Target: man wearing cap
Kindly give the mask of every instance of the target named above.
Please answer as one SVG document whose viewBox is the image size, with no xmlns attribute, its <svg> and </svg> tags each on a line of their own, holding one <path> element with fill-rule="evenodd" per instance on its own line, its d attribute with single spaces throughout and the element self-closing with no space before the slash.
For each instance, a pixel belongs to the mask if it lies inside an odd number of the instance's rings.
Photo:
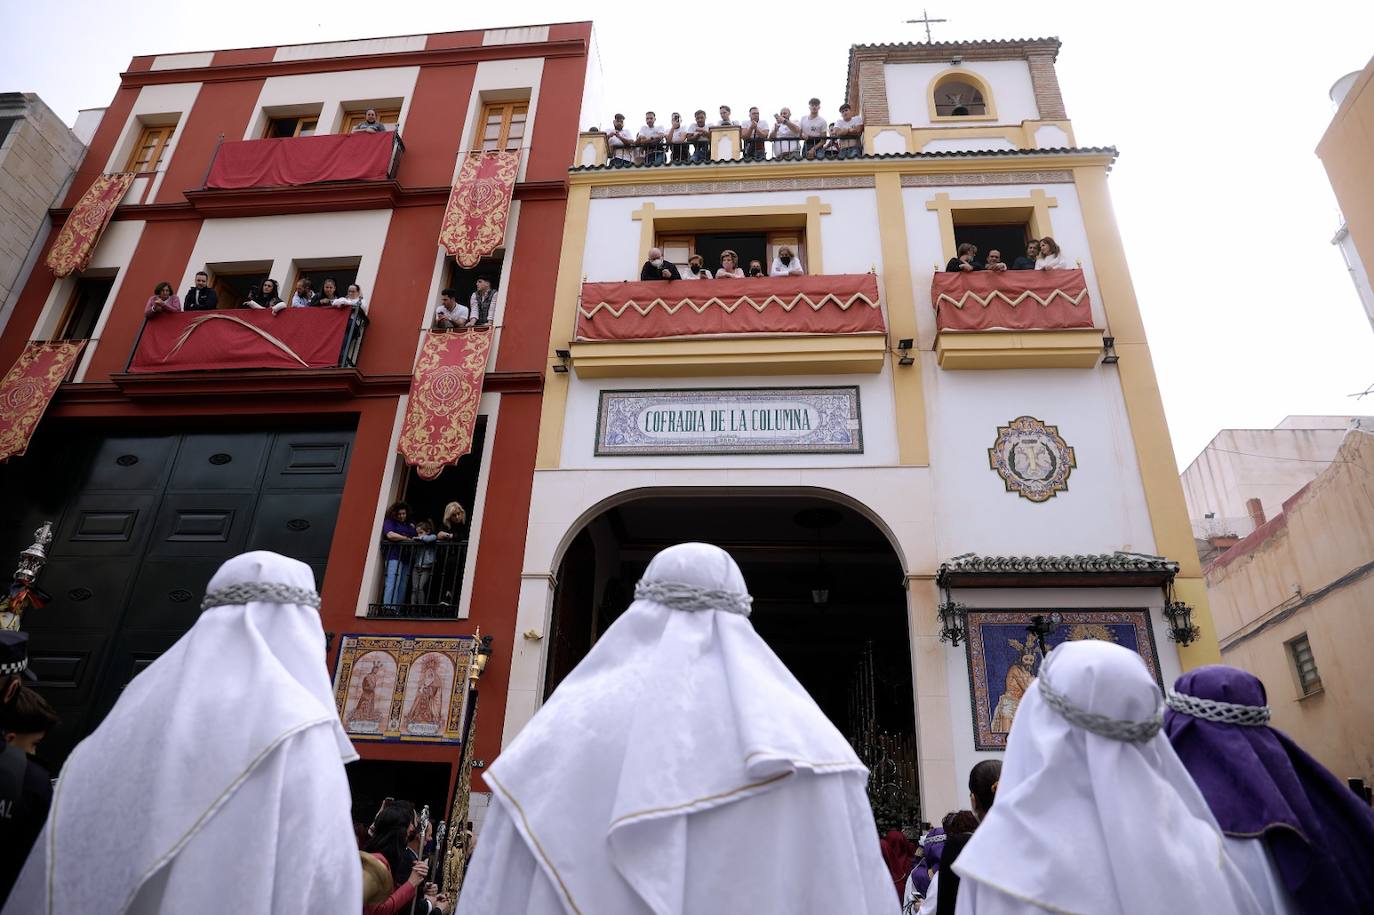
<svg viewBox="0 0 1374 915">
<path fill-rule="evenodd" d="M 57 715 L 41 695 L 22 682 L 37 679 L 28 668 L 26 632 L 0 631 L 0 732 L 4 739 L 4 747 L 0 754 L 0 850 L 0 904 L 6 898 L 46 818 L 52 799 L 51 781 L 47 770 L 30 758 L 45 735 L 58 721 Z"/>
</svg>

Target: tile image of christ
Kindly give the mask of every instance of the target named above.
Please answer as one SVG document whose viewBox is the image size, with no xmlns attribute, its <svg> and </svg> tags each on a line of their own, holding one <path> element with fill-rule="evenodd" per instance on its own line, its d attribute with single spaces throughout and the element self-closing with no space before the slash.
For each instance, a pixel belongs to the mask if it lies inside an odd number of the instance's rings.
<svg viewBox="0 0 1374 915">
<path fill-rule="evenodd" d="M 345 704 L 345 727 L 348 732 L 375 734 L 382 733 L 385 716 L 389 710 L 396 673 L 395 661 L 390 655 L 380 651 L 372 651 L 361 656 L 354 665 Z"/>
<path fill-rule="evenodd" d="M 445 655 L 432 651 L 418 657 L 412 665 L 406 686 L 405 709 L 401 729 L 402 733 L 415 736 L 436 736 L 443 731 L 453 676 L 453 661 Z"/>
</svg>

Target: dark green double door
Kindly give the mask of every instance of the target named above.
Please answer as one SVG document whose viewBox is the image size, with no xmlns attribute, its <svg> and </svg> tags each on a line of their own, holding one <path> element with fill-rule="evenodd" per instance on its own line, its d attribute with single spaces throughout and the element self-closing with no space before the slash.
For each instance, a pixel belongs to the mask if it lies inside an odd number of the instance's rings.
<svg viewBox="0 0 1374 915">
<path fill-rule="evenodd" d="M 40 755 L 55 764 L 106 715 L 129 680 L 170 646 L 196 621 L 207 581 L 222 561 L 245 550 L 272 550 L 307 562 L 321 583 L 334 530 L 353 438 L 352 429 L 206 432 L 177 435 L 126 435 L 86 432 L 61 425 L 47 430 L 27 456 L 4 470 L 4 541 L 18 549 L 30 542 L 33 529 L 44 520 L 54 521 L 54 536 L 40 584 L 53 598 L 45 608 L 28 611 L 23 620 L 41 690 L 64 720 L 45 742 Z"/>
</svg>

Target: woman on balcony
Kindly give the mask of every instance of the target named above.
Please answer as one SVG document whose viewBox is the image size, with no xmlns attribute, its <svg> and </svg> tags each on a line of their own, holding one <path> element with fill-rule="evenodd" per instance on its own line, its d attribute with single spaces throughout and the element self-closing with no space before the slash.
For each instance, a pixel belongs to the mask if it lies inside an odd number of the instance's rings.
<svg viewBox="0 0 1374 915">
<path fill-rule="evenodd" d="M 404 502 L 397 501 L 388 509 L 383 527 L 383 539 L 388 542 L 384 549 L 386 568 L 383 603 L 389 606 L 394 606 L 405 602 L 411 562 L 411 548 L 400 545 L 414 541 L 416 534 L 416 528 L 408 522 L 409 506 Z"/>
<path fill-rule="evenodd" d="M 179 299 L 175 294 L 170 283 L 163 281 L 157 285 L 145 308 L 145 316 L 150 317 L 163 312 L 182 312 L 182 305 Z"/>
<path fill-rule="evenodd" d="M 1040 239 L 1040 254 L 1036 261 L 1035 270 L 1072 269 L 1072 265 L 1062 253 L 1059 247 L 1052 237 L 1046 237 Z"/>
<path fill-rule="evenodd" d="M 721 255 L 721 266 L 716 274 L 716 278 L 745 278 L 744 272 L 738 265 L 738 256 L 733 250 L 725 249 Z"/>
<path fill-rule="evenodd" d="M 315 294 L 311 302 L 312 307 L 333 307 L 336 301 L 339 296 L 335 279 L 331 278 L 324 279 L 320 293 Z"/>
<path fill-rule="evenodd" d="M 259 288 L 252 291 L 243 306 L 254 309 L 268 309 L 279 310 L 275 307 L 283 302 L 280 297 L 277 282 L 273 279 L 268 278 L 263 280 Z"/>
</svg>

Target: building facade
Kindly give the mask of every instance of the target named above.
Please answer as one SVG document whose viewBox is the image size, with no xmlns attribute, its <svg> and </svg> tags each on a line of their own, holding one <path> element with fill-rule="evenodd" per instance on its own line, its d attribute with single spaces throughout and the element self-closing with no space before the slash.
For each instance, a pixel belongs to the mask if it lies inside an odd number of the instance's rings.
<svg viewBox="0 0 1374 915">
<path fill-rule="evenodd" d="M 563 233 L 502 743 L 508 742 L 631 599 L 634 582 L 656 550 L 683 539 L 718 542 L 739 560 L 754 598 L 753 624 L 872 766 L 880 821 L 965 807 L 969 767 L 996 754 L 1043 648 L 1065 638 L 1106 637 L 1138 649 L 1165 685 L 1187 667 L 1218 660 L 1217 644 L 1141 318 L 1106 186 L 1115 149 L 1078 147 L 1054 73 L 1058 40 L 855 46 L 850 52 L 847 100 L 865 121 L 856 143 L 755 142 L 715 118 L 702 144 L 633 151 L 595 130 L 579 136 Z M 1061 247 L 1063 270 L 945 271 L 966 242 L 1009 263 L 1046 235 Z M 652 247 L 685 276 L 695 255 L 714 273 L 731 251 L 745 270 L 755 258 L 768 278 L 638 281 Z"/>
<path fill-rule="evenodd" d="M 18 295 L 18 282 L 28 274 L 47 238 L 49 229 L 48 211 L 67 190 L 67 186 L 85 150 L 85 141 L 50 110 L 36 94 L 0 93 L 0 301 L 0 334 L 4 329 Z"/>
<path fill-rule="evenodd" d="M 103 175 L 130 182 L 87 263 L 61 278 L 45 265 L 54 238 L 26 276 L 0 347 L 0 360 L 8 369 L 33 341 L 86 341 L 23 455 L 0 467 L 5 553 L 25 548 L 45 520 L 54 533 L 41 583 L 52 599 L 23 615 L 42 689 L 64 720 L 44 745 L 54 764 L 97 724 L 127 681 L 192 625 L 208 577 L 225 558 L 247 549 L 272 549 L 310 563 L 319 582 L 332 668 L 345 636 L 438 638 L 490 633 L 507 656 L 514 627 L 554 286 L 558 232 L 565 219 L 567 168 L 597 69 L 590 22 L 135 57 L 99 121 L 71 187 L 52 212 L 53 238 Z M 429 341 L 441 289 L 455 288 L 466 302 L 481 276 L 497 289 L 487 317 L 490 358 L 473 369 L 480 384 L 470 452 L 429 480 L 397 455 L 417 355 Z M 518 162 L 505 230 L 474 265 L 455 261 L 438 242 L 460 167 L 479 153 Z M 359 797 L 408 796 L 442 808 L 459 772 L 451 743 L 359 739 L 363 762 L 350 768 Z M 385 569 L 400 548 L 381 544 L 385 511 L 397 499 L 411 503 L 411 520 L 442 517 L 450 501 L 466 513 L 432 549 L 434 578 L 387 587 Z M 334 280 L 340 298 L 356 283 L 368 309 L 241 310 L 270 277 L 288 298 L 298 279 Z M 150 298 L 164 280 L 189 301 L 201 271 L 218 304 L 211 311 L 145 315 Z M 488 697 L 472 746 L 499 746 L 508 664 L 487 669 Z M 383 130 L 353 132 L 371 108 Z M 285 368 L 252 359 L 289 351 Z"/>
<path fill-rule="evenodd" d="M 1374 286 L 1370 282 L 1374 269 L 1374 192 L 1368 180 L 1370 151 L 1374 146 L 1374 57 L 1363 69 L 1343 76 L 1331 89 L 1330 97 L 1338 109 L 1317 148 L 1342 214 L 1342 224 L 1331 241 L 1339 247 L 1370 322 L 1374 326 Z"/>
</svg>

